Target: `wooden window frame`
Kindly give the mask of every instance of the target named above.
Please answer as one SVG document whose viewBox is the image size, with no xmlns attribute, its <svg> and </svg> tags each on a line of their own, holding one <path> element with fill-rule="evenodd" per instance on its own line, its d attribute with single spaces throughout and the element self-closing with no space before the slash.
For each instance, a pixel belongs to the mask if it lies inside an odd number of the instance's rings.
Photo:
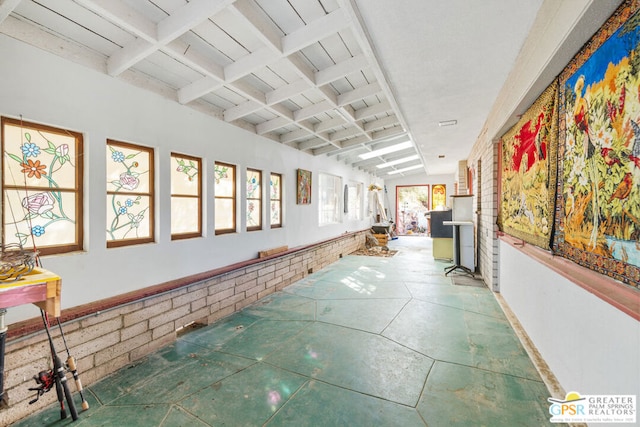
<svg viewBox="0 0 640 427">
<path fill-rule="evenodd" d="M 271 198 L 272 193 L 271 188 L 271 178 L 270 181 L 269 196 L 270 200 L 269 207 L 269 213 L 271 210 L 271 203 L 275 201 L 278 203 L 279 207 L 280 217 L 280 221 L 277 223 L 271 223 L 271 215 L 269 215 L 270 224 L 270 228 L 281 228 L 283 224 L 283 215 L 282 206 L 283 208 L 282 197 L 283 178 L 282 174 L 272 172 L 269 177 L 278 176 L 280 184 L 278 190 L 278 198 Z"/>
<path fill-rule="evenodd" d="M 136 245 L 147 243 L 153 243 L 155 240 L 155 188 L 154 190 L 155 177 L 154 148 L 110 139 L 107 140 L 106 148 L 113 147 L 121 147 L 127 149 L 139 150 L 148 153 L 149 157 L 149 170 L 148 174 L 149 184 L 148 182 L 149 192 L 134 191 L 123 193 L 107 190 L 106 194 L 107 198 L 116 194 L 120 195 L 125 194 L 144 196 L 149 197 L 149 236 L 141 238 L 132 238 L 112 240 L 107 240 L 107 248 L 112 248 Z M 107 157 L 106 161 L 111 160 Z"/>
<path fill-rule="evenodd" d="M 197 231 L 181 233 L 171 233 L 171 240 L 179 240 L 200 237 L 202 236 L 202 158 L 196 157 L 173 152 L 171 154 L 171 162 L 177 158 L 190 161 L 196 164 L 198 172 L 197 177 L 197 195 L 185 194 L 180 194 L 171 192 L 171 199 L 173 203 L 174 198 L 195 198 L 198 200 L 197 207 L 198 205 L 197 218 Z M 174 167 L 173 163 L 171 167 Z"/>
<path fill-rule="evenodd" d="M 232 200 L 232 210 L 233 226 L 230 228 L 222 229 L 218 229 L 216 224 L 215 217 L 216 214 L 214 209 L 214 221 L 215 235 L 235 233 L 237 229 L 237 217 L 236 219 L 237 206 L 236 208 L 237 200 L 236 190 L 237 184 L 237 170 L 236 166 L 228 163 L 216 161 L 214 164 L 214 170 L 217 165 L 230 168 L 233 172 L 233 182 L 232 196 L 218 196 L 215 191 L 216 185 L 214 181 L 214 200 L 219 199 Z"/>
<path fill-rule="evenodd" d="M 249 231 L 257 231 L 262 230 L 263 222 L 263 211 L 262 207 L 263 197 L 263 180 L 262 182 L 263 173 L 261 170 L 250 168 L 246 168 L 247 176 L 251 172 L 258 175 L 260 180 L 259 189 L 258 193 L 259 197 L 254 197 L 250 198 L 247 191 L 246 195 L 246 209 L 250 208 L 249 207 L 249 202 L 252 201 L 256 202 L 259 209 L 258 221 L 258 225 L 252 226 L 247 225 L 246 230 Z"/>
<path fill-rule="evenodd" d="M 75 218 L 75 235 L 74 242 L 70 244 L 55 245 L 36 248 L 41 256 L 67 253 L 83 250 L 83 202 L 84 198 L 83 189 L 83 161 L 84 157 L 83 146 L 83 135 L 78 132 L 11 118 L 1 117 L 0 121 L 2 150 L 5 154 L 5 125 L 21 127 L 74 137 L 75 141 L 75 157 L 72 161 L 75 166 L 74 188 L 58 188 L 60 192 L 75 193 L 76 199 L 74 212 Z M 49 187 L 18 185 L 5 185 L 4 177 L 1 184 L 2 192 L 2 241 L 7 242 L 6 233 L 12 227 L 6 224 L 8 220 L 15 220 L 7 217 L 7 210 L 15 208 L 4 206 L 5 191 L 10 190 L 26 190 L 27 194 L 36 191 L 49 190 Z M 12 175 L 5 170 L 5 163 L 7 156 L 3 156 L 1 169 L 3 177 Z M 23 173 L 19 172 L 21 179 Z"/>
</svg>

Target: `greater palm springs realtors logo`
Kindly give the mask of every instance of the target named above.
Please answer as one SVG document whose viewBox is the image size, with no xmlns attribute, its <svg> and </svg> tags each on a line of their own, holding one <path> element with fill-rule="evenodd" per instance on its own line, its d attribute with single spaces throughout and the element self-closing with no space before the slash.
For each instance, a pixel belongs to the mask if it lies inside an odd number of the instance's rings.
<svg viewBox="0 0 640 427">
<path fill-rule="evenodd" d="M 551 415 L 550 421 L 553 423 L 585 423 L 589 422 L 610 423 L 636 423 L 636 395 L 581 395 L 576 392 L 568 392 L 564 400 L 552 398 L 547 399 L 551 404 L 548 411 Z"/>
</svg>

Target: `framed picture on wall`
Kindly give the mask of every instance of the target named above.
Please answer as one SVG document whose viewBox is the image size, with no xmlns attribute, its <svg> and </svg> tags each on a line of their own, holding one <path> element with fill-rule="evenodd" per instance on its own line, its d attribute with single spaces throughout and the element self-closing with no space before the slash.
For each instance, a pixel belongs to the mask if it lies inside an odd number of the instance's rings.
<svg viewBox="0 0 640 427">
<path fill-rule="evenodd" d="M 443 184 L 436 184 L 432 186 L 432 192 L 431 203 L 432 201 L 431 210 L 444 210 L 446 206 L 446 186 Z"/>
<path fill-rule="evenodd" d="M 301 169 L 297 169 L 297 177 L 296 196 L 297 204 L 310 204 L 311 200 L 312 178 L 311 171 Z"/>
</svg>

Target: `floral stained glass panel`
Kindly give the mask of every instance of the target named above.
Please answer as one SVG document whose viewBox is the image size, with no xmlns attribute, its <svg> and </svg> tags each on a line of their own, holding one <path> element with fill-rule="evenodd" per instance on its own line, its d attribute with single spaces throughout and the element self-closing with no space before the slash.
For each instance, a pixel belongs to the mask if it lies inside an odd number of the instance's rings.
<svg viewBox="0 0 640 427">
<path fill-rule="evenodd" d="M 246 224 L 248 230 L 256 230 L 261 228 L 262 208 L 262 197 L 261 172 L 257 170 L 247 169 L 246 190 Z"/>
<path fill-rule="evenodd" d="M 201 235 L 201 174 L 199 173 L 201 166 L 201 159 L 174 154 L 172 154 L 171 183 L 171 227 L 172 239 L 196 237 Z"/>
<path fill-rule="evenodd" d="M 35 247 L 44 255 L 82 249 L 82 217 L 81 186 L 82 166 L 81 162 L 82 144 L 82 135 L 75 132 L 4 118 L 2 122 L 3 162 L 2 172 L 3 198 L 3 240 L 5 245 L 11 243 L 18 244 L 25 248 Z"/>
<path fill-rule="evenodd" d="M 153 240 L 153 153 L 152 149 L 135 145 L 108 141 L 106 150 L 107 158 L 107 245 L 110 247 L 149 242 Z"/>
<path fill-rule="evenodd" d="M 215 191 L 215 228 L 217 234 L 236 232 L 235 217 L 235 166 L 228 164 L 216 162 L 214 167 Z"/>
<path fill-rule="evenodd" d="M 282 176 L 279 174 L 272 173 L 270 180 L 270 223 L 272 228 L 279 227 L 282 225 Z"/>
</svg>

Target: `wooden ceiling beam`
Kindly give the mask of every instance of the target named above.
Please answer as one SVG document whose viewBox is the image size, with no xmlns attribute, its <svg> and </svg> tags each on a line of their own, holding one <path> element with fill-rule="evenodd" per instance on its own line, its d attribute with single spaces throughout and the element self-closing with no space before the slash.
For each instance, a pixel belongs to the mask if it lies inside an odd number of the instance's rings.
<svg viewBox="0 0 640 427">
<path fill-rule="evenodd" d="M 21 0 L 5 0 L 1 2 L 0 3 L 0 24 L 9 16 L 18 5 L 19 4 Z"/>
<path fill-rule="evenodd" d="M 207 76 L 179 89 L 178 92 L 178 99 L 181 104 L 186 104 L 206 94 L 223 86 L 223 83 L 213 77 Z"/>
<path fill-rule="evenodd" d="M 379 83 L 375 82 L 367 85 L 359 87 L 351 91 L 342 94 L 338 96 L 338 105 L 341 106 L 347 105 L 367 97 L 380 93 L 382 89 L 379 84 Z"/>
<path fill-rule="evenodd" d="M 321 86 L 332 82 L 353 73 L 369 67 L 369 63 L 368 59 L 365 55 L 361 54 L 338 63 L 315 73 L 315 81 L 316 85 Z"/>
<path fill-rule="evenodd" d="M 326 15 L 309 23 L 303 27 L 287 35 L 282 38 L 282 52 L 285 56 L 294 53 L 339 31 L 346 28 L 350 25 L 350 21 L 340 8 Z"/>
</svg>

